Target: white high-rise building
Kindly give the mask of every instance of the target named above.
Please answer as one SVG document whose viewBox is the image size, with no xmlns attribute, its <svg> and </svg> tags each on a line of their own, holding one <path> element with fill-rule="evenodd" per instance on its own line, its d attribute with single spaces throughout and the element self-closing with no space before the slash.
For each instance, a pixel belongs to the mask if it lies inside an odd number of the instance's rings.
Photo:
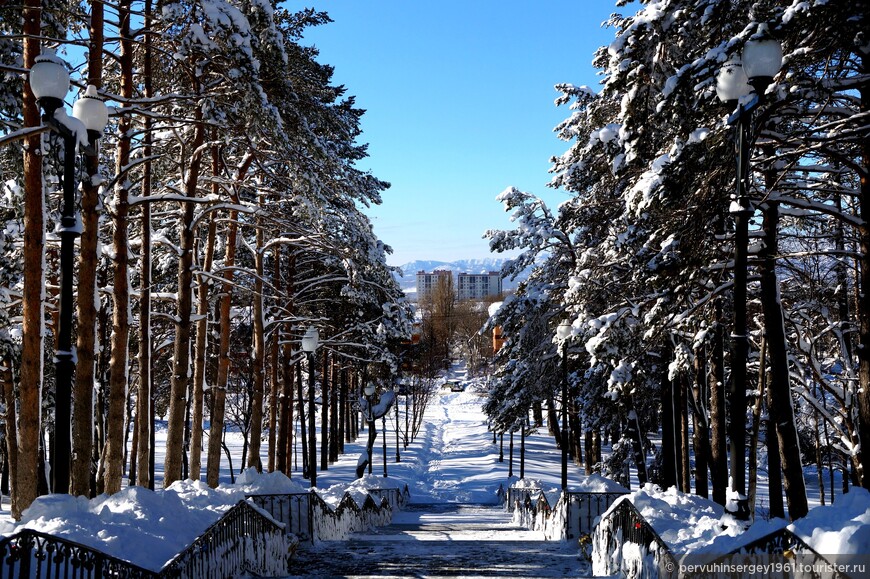
<svg viewBox="0 0 870 579">
<path fill-rule="evenodd" d="M 488 297 L 496 297 L 501 296 L 503 291 L 502 284 L 502 278 L 499 272 L 494 272 L 490 272 L 481 274 L 459 273 L 457 277 L 457 296 L 459 300 L 476 299 L 482 299 Z"/>
</svg>

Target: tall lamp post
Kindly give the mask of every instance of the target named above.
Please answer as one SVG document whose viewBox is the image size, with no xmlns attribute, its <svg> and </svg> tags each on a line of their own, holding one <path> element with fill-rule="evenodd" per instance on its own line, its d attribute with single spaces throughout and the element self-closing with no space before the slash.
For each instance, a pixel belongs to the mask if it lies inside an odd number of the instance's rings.
<svg viewBox="0 0 870 579">
<path fill-rule="evenodd" d="M 316 469 L 317 459 L 316 453 L 315 412 L 315 352 L 318 346 L 319 340 L 319 331 L 313 326 L 309 326 L 301 340 L 301 347 L 308 357 L 309 388 L 308 413 L 308 466 L 310 485 L 311 488 L 315 488 L 317 473 Z"/>
<path fill-rule="evenodd" d="M 373 407 L 373 398 L 376 388 L 374 383 L 370 382 L 364 386 L 364 394 L 366 399 L 367 405 L 365 413 L 365 418 L 368 430 L 367 437 L 368 473 L 372 475 L 373 451 L 373 446 L 376 435 L 376 428 Z"/>
<path fill-rule="evenodd" d="M 72 343 L 74 296 L 73 284 L 75 239 L 80 235 L 79 219 L 76 210 L 75 181 L 75 154 L 81 138 L 73 123 L 63 122 L 69 118 L 55 113 L 63 110 L 64 100 L 70 88 L 70 75 L 64 63 L 53 51 L 46 50 L 37 58 L 29 74 L 30 87 L 43 112 L 43 123 L 63 138 L 64 146 L 63 185 L 63 199 L 60 224 L 58 230 L 61 241 L 60 264 L 60 286 L 59 319 L 55 359 L 55 409 L 54 442 L 51 453 L 51 485 L 53 493 L 67 493 L 69 489 L 71 449 L 71 410 L 72 384 L 75 367 L 75 356 Z M 82 149 L 85 154 L 96 156 L 96 144 L 108 121 L 108 107 L 98 98 L 95 86 L 89 85 L 85 94 L 73 107 L 73 116 L 87 131 L 89 146 Z"/>
<path fill-rule="evenodd" d="M 762 104 L 765 91 L 782 65 L 782 48 L 778 42 L 766 35 L 766 30 L 762 28 L 759 35 L 746 42 L 741 59 L 732 58 L 718 71 L 716 88 L 717 97 L 735 111 L 729 116 L 728 122 L 735 130 L 736 185 L 730 211 L 734 218 L 735 228 L 732 349 L 731 381 L 728 392 L 731 414 L 729 423 L 731 488 L 737 499 L 735 516 L 741 520 L 749 519 L 750 512 L 746 490 L 745 455 L 745 418 L 747 406 L 747 364 L 749 345 L 747 324 L 748 232 L 749 222 L 754 212 L 749 200 L 750 160 L 753 112 Z"/>
<path fill-rule="evenodd" d="M 566 492 L 568 487 L 567 477 L 569 427 L 567 411 L 568 393 L 568 370 L 567 341 L 571 334 L 571 325 L 567 322 L 562 322 L 557 328 L 556 333 L 559 344 L 559 351 L 561 359 L 562 369 L 562 399 L 561 418 L 562 422 L 561 435 L 561 487 L 563 492 Z"/>
</svg>

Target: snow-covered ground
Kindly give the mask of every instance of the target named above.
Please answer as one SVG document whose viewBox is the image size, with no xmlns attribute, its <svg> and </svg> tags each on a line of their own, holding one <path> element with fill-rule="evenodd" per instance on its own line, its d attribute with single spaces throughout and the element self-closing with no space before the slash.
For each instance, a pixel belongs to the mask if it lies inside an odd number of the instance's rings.
<svg viewBox="0 0 870 579">
<path fill-rule="evenodd" d="M 472 512 L 461 505 L 478 505 L 473 517 L 499 531 L 502 542 L 506 536 L 528 544 L 532 539 L 529 531 L 517 529 L 503 520 L 499 510 L 480 506 L 496 504 L 498 488 L 508 486 L 508 438 L 504 442 L 504 462 L 499 462 L 499 446 L 487 430 L 479 387 L 457 366 L 448 377 L 471 383 L 465 392 L 440 391 L 433 397 L 418 438 L 406 448 L 399 444 L 400 461 L 396 462 L 395 412 L 387 416 L 386 478 L 384 477 L 383 440 L 380 433 L 374 448 L 373 473 L 363 482 L 368 486 L 408 488 L 416 511 L 398 516 L 397 524 L 441 524 L 445 532 L 416 536 L 407 532 L 408 542 L 418 546 L 434 537 L 451 542 L 479 531 L 450 529 L 456 512 Z M 151 569 L 158 569 L 247 493 L 285 493 L 306 491 L 309 483 L 295 471 L 292 480 L 278 473 L 237 472 L 241 456 L 241 437 L 230 433 L 226 438 L 232 454 L 236 480 L 232 485 L 229 464 L 224 456 L 221 485 L 215 490 L 200 482 L 182 481 L 156 493 L 132 486 L 113 496 L 102 496 L 92 500 L 61 495 L 40 497 L 17 525 L 8 518 L 8 506 L 0 516 L 0 534 L 9 535 L 22 526 L 57 534 Z M 634 492 L 632 499 L 661 535 L 679 551 L 726 551 L 740 542 L 735 536 L 742 530 L 731 526 L 723 533 L 721 508 L 697 497 L 647 487 Z M 821 553 L 870 553 L 870 494 L 858 488 L 848 495 L 838 497 L 834 507 L 818 507 L 791 528 Z M 525 479 L 544 489 L 552 506 L 556 503 L 560 482 L 560 455 L 546 431 L 530 435 L 526 441 Z M 346 445 L 345 452 L 336 463 L 318 474 L 319 492 L 329 503 L 337 503 L 346 490 L 354 486 L 357 458 L 363 451 L 366 435 L 363 431 L 357 441 Z M 611 483 L 598 477 L 586 477 L 573 464 L 569 466 L 569 486 L 574 490 L 602 490 Z M 785 521 L 760 521 L 748 536 L 786 525 Z M 515 436 L 514 475 L 519 475 L 520 440 Z M 455 505 L 455 509 L 435 508 L 439 514 L 428 514 L 423 505 Z M 157 451 L 158 482 L 161 478 L 162 452 Z M 404 409 L 400 406 L 400 424 L 404 426 Z"/>
</svg>

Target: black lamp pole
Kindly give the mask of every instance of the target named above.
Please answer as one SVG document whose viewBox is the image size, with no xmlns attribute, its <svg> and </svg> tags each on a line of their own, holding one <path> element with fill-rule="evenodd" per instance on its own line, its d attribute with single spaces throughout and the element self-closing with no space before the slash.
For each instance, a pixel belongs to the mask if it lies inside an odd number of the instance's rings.
<svg viewBox="0 0 870 579">
<path fill-rule="evenodd" d="M 69 489 L 71 453 L 71 410 L 72 384 L 75 367 L 75 356 L 73 351 L 72 338 L 74 299 L 73 277 L 75 240 L 80 235 L 75 208 L 75 182 L 74 177 L 76 140 L 73 134 L 66 130 L 61 132 L 64 144 L 63 188 L 63 202 L 59 234 L 61 239 L 60 262 L 60 283 L 59 324 L 55 358 L 56 387 L 55 400 L 55 432 L 51 455 L 52 493 L 67 493 Z M 55 131 L 59 130 L 59 125 L 48 123 Z"/>
<path fill-rule="evenodd" d="M 743 520 L 749 518 L 749 509 L 745 478 L 746 448 L 744 415 L 747 404 L 746 388 L 749 345 L 747 322 L 748 249 L 749 241 L 748 227 L 753 211 L 749 203 L 747 182 L 749 177 L 749 136 L 751 112 L 758 104 L 757 96 L 748 104 L 739 106 L 731 119 L 736 125 L 735 145 L 736 159 L 736 197 L 737 205 L 732 212 L 735 224 L 732 353 L 733 357 L 729 390 L 730 407 L 734 410 L 729 426 L 732 489 L 738 495 L 736 518 Z"/>
<path fill-rule="evenodd" d="M 309 445 L 308 452 L 308 464 L 310 487 L 314 489 L 317 485 L 317 469 L 316 440 L 315 401 L 315 351 L 308 352 L 309 372 L 308 431 L 308 441 Z"/>
</svg>

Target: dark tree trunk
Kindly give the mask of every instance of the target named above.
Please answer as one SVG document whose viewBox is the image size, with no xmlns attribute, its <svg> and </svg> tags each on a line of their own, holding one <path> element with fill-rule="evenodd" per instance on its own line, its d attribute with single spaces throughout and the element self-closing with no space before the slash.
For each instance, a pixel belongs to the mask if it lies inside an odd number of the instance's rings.
<svg viewBox="0 0 870 579">
<path fill-rule="evenodd" d="M 726 436 L 727 427 L 725 415 L 724 358 L 724 346 L 722 302 L 721 298 L 717 298 L 714 303 L 715 320 L 711 329 L 711 350 L 709 374 L 711 445 L 711 457 L 710 468 L 712 483 L 712 497 L 715 502 L 724 506 L 726 502 L 726 491 L 728 487 Z"/>
<path fill-rule="evenodd" d="M 706 358 L 704 348 L 702 344 L 694 350 L 694 365 L 692 395 L 693 437 L 693 445 L 695 457 L 695 468 L 696 494 L 704 498 L 708 498 L 708 470 L 710 450 L 709 427 L 706 408 L 707 394 L 707 386 L 705 373 L 706 369 Z"/>
<path fill-rule="evenodd" d="M 764 244 L 760 266 L 761 302 L 764 315 L 765 333 L 769 350 L 770 365 L 771 395 L 776 402 L 769 409 L 771 417 L 775 421 L 789 513 L 792 520 L 805 516 L 808 511 L 805 482 L 803 476 L 799 444 L 794 414 L 788 365 L 788 356 L 782 309 L 779 299 L 779 286 L 775 271 L 775 258 L 777 250 L 778 204 L 770 201 L 763 209 Z"/>
<path fill-rule="evenodd" d="M 675 384 L 670 380 L 669 375 L 668 363 L 672 355 L 671 347 L 667 347 L 663 352 L 664 361 L 661 381 L 662 435 L 662 443 L 661 447 L 662 459 L 661 485 L 665 489 L 676 486 L 678 481 L 677 444 L 677 433 L 675 415 Z"/>
</svg>

